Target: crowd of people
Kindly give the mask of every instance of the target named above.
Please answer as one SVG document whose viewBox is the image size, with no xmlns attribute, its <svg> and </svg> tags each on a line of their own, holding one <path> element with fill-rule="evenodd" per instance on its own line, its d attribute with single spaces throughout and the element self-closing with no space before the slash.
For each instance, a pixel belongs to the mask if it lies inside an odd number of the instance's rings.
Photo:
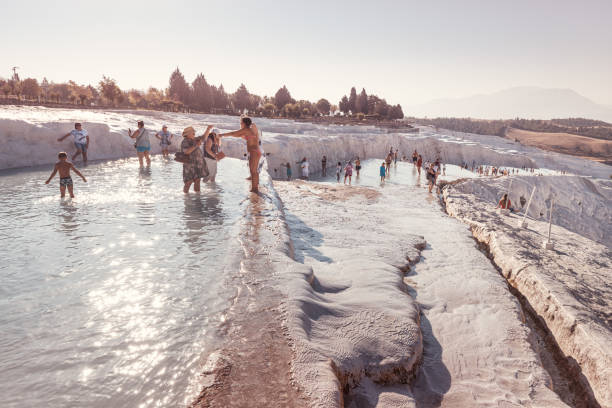
<svg viewBox="0 0 612 408">
<path fill-rule="evenodd" d="M 221 149 L 221 137 L 237 137 L 245 140 L 251 185 L 250 192 L 259 193 L 259 165 L 262 154 L 259 130 L 249 117 L 240 118 L 240 129 L 222 134 L 212 125 L 208 125 L 202 136 L 196 136 L 196 131 L 191 125 L 183 130 L 180 151 L 175 154 L 175 160 L 183 164 L 183 192 L 188 193 L 193 185 L 194 192 L 200 192 L 201 182 L 214 182 L 217 174 L 217 162 L 225 157 Z M 52 174 L 46 182 L 48 184 L 58 171 L 60 176 L 60 193 L 63 198 L 67 189 L 71 197 L 74 197 L 72 179 L 69 172 L 73 171 L 86 182 L 85 178 L 68 158 L 67 152 L 60 152 Z M 429 194 L 436 185 L 440 174 L 445 175 L 446 166 L 442 165 L 439 158 L 432 162 L 424 162 L 422 155 L 415 149 L 412 154 L 412 162 L 420 178 L 422 168 L 425 173 Z M 138 121 L 136 131 L 128 130 L 128 136 L 134 140 L 134 144 L 141 168 L 151 163 L 151 142 L 148 130 L 143 121 Z M 76 151 L 72 156 L 73 161 L 81 154 L 83 163 L 87 164 L 87 154 L 90 142 L 89 134 L 82 127 L 81 123 L 75 123 L 75 128 L 57 140 L 62 141 L 72 135 Z M 354 170 L 358 179 L 362 167 L 360 158 L 356 157 L 345 162 L 338 161 L 336 167 L 336 181 L 340 182 L 344 172 L 344 184 L 351 185 Z M 399 150 L 391 147 L 379 169 L 381 185 L 390 176 L 391 164 L 398 164 Z M 474 161 L 471 170 L 480 176 L 515 175 L 515 169 L 504 169 L 493 166 L 483 165 L 476 166 Z M 161 130 L 154 135 L 159 141 L 163 158 L 169 158 L 169 150 L 175 135 L 168 131 L 168 127 L 164 125 Z M 308 180 L 310 176 L 310 162 L 304 157 L 296 163 L 302 179 Z M 323 155 L 321 162 L 321 175 L 326 178 L 328 164 L 327 156 Z M 280 163 L 286 170 L 287 181 L 293 178 L 291 162 Z M 498 204 L 505 208 L 510 207 L 507 197 Z M 461 168 L 469 170 L 468 163 L 462 163 Z M 534 168 L 522 170 L 534 172 Z M 408 160 L 404 154 L 402 161 Z"/>
<path fill-rule="evenodd" d="M 259 130 L 249 117 L 240 117 L 240 129 L 231 132 L 221 133 L 212 125 L 208 125 L 203 135 L 197 137 L 195 130 L 192 126 L 186 127 L 182 133 L 183 139 L 180 144 L 180 151 L 176 153 L 175 160 L 183 164 L 183 192 L 188 193 L 192 185 L 194 191 L 199 192 L 201 181 L 208 182 L 214 182 L 217 174 L 217 162 L 225 157 L 221 149 L 221 137 L 235 137 L 244 139 L 246 143 L 251 185 L 250 192 L 259 193 L 259 163 L 262 156 L 260 145 Z M 68 154 L 62 151 L 58 155 L 59 160 L 55 165 L 52 173 L 46 182 L 48 184 L 59 171 L 60 179 L 60 196 L 64 197 L 67 188 L 71 197 L 74 197 L 73 184 L 70 172 L 73 171 L 86 182 L 85 178 L 68 158 Z M 128 129 L 128 137 L 134 140 L 134 144 L 141 169 L 145 162 L 148 167 L 151 163 L 151 142 L 149 130 L 145 126 L 144 121 L 137 121 L 137 130 Z M 83 163 L 87 165 L 87 152 L 91 141 L 88 132 L 82 128 L 82 123 L 75 123 L 75 128 L 56 140 L 61 141 L 72 135 L 76 151 L 72 156 L 73 161 L 82 154 Z M 154 135 L 159 141 L 163 157 L 169 158 L 169 148 L 175 135 L 168 131 L 168 127 L 164 125 L 161 130 Z M 308 175 L 308 168 L 306 164 L 303 174 Z M 287 175 L 291 176 L 291 170 L 289 166 Z"/>
</svg>

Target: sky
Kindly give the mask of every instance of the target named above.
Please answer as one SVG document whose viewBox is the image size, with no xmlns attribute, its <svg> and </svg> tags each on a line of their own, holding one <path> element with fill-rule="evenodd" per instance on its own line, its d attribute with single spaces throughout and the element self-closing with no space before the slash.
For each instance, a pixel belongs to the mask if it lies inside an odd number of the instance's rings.
<svg viewBox="0 0 612 408">
<path fill-rule="evenodd" d="M 15 1 L 1 0 L 2 20 L 0 27 L 0 77 L 10 77 L 12 66 L 19 66 L 20 77 L 46 78 L 58 82 L 97 83 L 104 75 L 114 78 L 122 89 L 166 88 L 171 72 L 178 66 L 189 82 L 201 71 L 211 84 L 223 84 L 227 92 L 233 92 L 243 82 L 252 93 L 272 96 L 280 86 L 286 85 L 294 98 L 314 100 L 324 97 L 335 103 L 354 86 L 386 98 L 388 102 L 411 106 L 439 98 L 453 98 L 493 92 L 516 86 L 536 86 L 550 88 L 570 88 L 598 103 L 612 106 L 612 0 L 516 0 L 340 1 L 274 1 L 270 0 L 244 1 L 130 1 Z"/>
</svg>

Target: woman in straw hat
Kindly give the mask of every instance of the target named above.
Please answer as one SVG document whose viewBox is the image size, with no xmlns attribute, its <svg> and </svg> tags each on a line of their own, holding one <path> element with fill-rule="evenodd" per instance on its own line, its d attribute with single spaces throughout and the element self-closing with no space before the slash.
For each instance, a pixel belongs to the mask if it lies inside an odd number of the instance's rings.
<svg viewBox="0 0 612 408">
<path fill-rule="evenodd" d="M 181 151 L 189 157 L 189 160 L 183 164 L 183 170 L 184 192 L 188 193 L 192 183 L 194 186 L 194 192 L 200 192 L 200 179 L 205 176 L 204 171 L 204 162 L 202 153 L 200 146 L 203 140 L 205 140 L 213 127 L 213 125 L 209 125 L 206 130 L 205 134 L 201 137 L 195 137 L 195 129 L 191 126 L 184 129 L 182 134 L 184 139 L 181 144 Z"/>
</svg>

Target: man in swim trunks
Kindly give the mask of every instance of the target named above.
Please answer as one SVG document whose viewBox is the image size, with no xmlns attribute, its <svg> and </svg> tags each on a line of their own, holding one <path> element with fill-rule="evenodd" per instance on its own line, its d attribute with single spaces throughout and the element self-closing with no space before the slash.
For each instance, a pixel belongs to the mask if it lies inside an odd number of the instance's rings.
<svg viewBox="0 0 612 408">
<path fill-rule="evenodd" d="M 75 123 L 75 129 L 66 134 L 57 140 L 61 142 L 67 137 L 72 135 L 74 138 L 74 144 L 77 150 L 76 151 L 72 158 L 74 161 L 81 153 L 83 158 L 83 163 L 86 164 L 87 162 L 87 152 L 90 139 L 86 130 L 82 129 L 81 123 Z"/>
<path fill-rule="evenodd" d="M 49 184 L 51 180 L 59 170 L 60 178 L 60 190 L 61 198 L 65 197 L 66 188 L 68 188 L 69 193 L 71 198 L 74 198 L 73 187 L 73 183 L 72 179 L 70 175 L 70 171 L 72 170 L 83 179 L 84 183 L 88 181 L 86 179 L 72 163 L 67 161 L 67 154 L 64 152 L 60 152 L 58 155 L 59 161 L 55 164 L 54 169 L 50 177 L 46 180 L 45 184 Z"/>
<path fill-rule="evenodd" d="M 240 123 L 241 129 L 231 132 L 220 134 L 217 136 L 222 137 L 227 136 L 243 138 L 246 142 L 247 148 L 249 155 L 249 168 L 251 176 L 251 192 L 258 193 L 259 180 L 258 165 L 262 155 L 259 146 L 259 132 L 256 125 L 252 121 L 250 118 L 245 116 L 241 118 Z"/>
<path fill-rule="evenodd" d="M 162 154 L 164 158 L 168 158 L 169 154 L 168 149 L 171 143 L 173 136 L 173 134 L 168 131 L 168 127 L 164 124 L 161 131 L 156 133 L 155 137 L 160 140 L 160 145 L 162 150 Z"/>
</svg>

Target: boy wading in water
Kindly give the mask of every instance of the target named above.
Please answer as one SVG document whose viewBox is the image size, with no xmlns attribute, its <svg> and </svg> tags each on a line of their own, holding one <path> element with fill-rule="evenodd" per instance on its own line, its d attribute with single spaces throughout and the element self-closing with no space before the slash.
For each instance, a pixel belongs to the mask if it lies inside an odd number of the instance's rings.
<svg viewBox="0 0 612 408">
<path fill-rule="evenodd" d="M 72 135 L 74 138 L 74 144 L 77 150 L 71 159 L 74 160 L 81 154 L 82 154 L 84 164 L 88 163 L 87 162 L 87 152 L 89 144 L 90 139 L 86 130 L 82 129 L 81 123 L 75 123 L 75 129 L 66 134 L 57 140 L 61 142 L 67 137 Z"/>
<path fill-rule="evenodd" d="M 259 133 L 257 127 L 249 117 L 242 117 L 240 121 L 241 129 L 232 132 L 220 134 L 217 136 L 222 137 L 229 136 L 242 138 L 246 141 L 247 149 L 249 156 L 249 168 L 251 176 L 251 192 L 258 193 L 259 179 L 258 166 L 261 156 L 261 152 L 259 148 Z"/>
<path fill-rule="evenodd" d="M 73 182 L 70 174 L 70 170 L 72 170 L 83 179 L 84 183 L 88 181 L 86 179 L 72 163 L 67 161 L 67 153 L 61 151 L 58 155 L 59 161 L 55 164 L 54 169 L 50 176 L 46 181 L 45 184 L 49 184 L 58 171 L 60 176 L 60 193 L 62 198 L 66 197 L 65 196 L 66 187 L 67 187 L 71 198 L 74 198 L 73 189 Z"/>
</svg>

